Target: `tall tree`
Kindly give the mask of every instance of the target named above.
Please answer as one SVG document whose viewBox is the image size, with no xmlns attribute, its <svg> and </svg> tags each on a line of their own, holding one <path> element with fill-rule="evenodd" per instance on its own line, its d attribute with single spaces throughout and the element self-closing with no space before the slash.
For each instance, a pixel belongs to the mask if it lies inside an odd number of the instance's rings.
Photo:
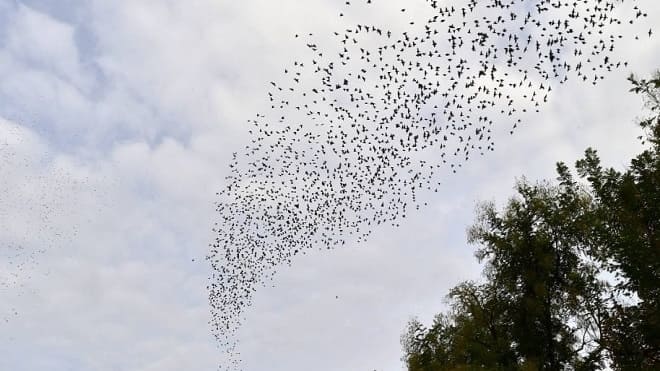
<svg viewBox="0 0 660 371">
<path fill-rule="evenodd" d="M 582 251 L 579 237 L 589 213 L 590 197 L 576 188 L 565 167 L 560 167 L 562 185 L 557 187 L 546 184 L 531 185 L 526 182 L 520 182 L 517 187 L 518 197 L 511 199 L 502 213 L 498 213 L 492 204 L 483 205 L 477 224 L 469 230 L 469 242 L 483 245 L 477 252 L 477 257 L 486 263 L 486 277 L 491 285 L 504 291 L 510 325 L 511 347 L 517 353 L 521 369 L 542 370 L 558 370 L 568 365 L 583 362 L 578 353 L 587 347 L 586 342 L 597 341 L 598 331 L 578 337 L 580 330 L 570 326 L 571 322 L 589 323 L 596 315 L 583 306 L 585 299 L 598 301 L 600 285 L 596 277 L 597 272 L 589 261 L 581 259 Z"/>
<path fill-rule="evenodd" d="M 595 150 L 588 148 L 584 158 L 577 162 L 578 174 L 587 180 L 595 200 L 595 230 L 590 239 L 592 254 L 610 272 L 616 274 L 619 279 L 611 295 L 611 311 L 607 324 L 607 345 L 614 362 L 614 368 L 622 370 L 660 369 L 660 296 L 660 72 L 650 80 L 638 79 L 633 76 L 629 79 L 633 85 L 632 92 L 643 94 L 647 106 L 652 114 L 639 122 L 645 132 L 640 138 L 650 144 L 649 148 L 634 158 L 628 168 L 622 173 L 612 168 L 604 169 Z"/>
<path fill-rule="evenodd" d="M 518 196 L 511 199 L 503 211 L 499 213 L 493 204 L 483 204 L 476 223 L 469 231 L 469 242 L 481 245 L 476 254 L 485 264 L 486 283 L 481 285 L 470 282 L 461 283 L 450 291 L 449 298 L 453 310 L 447 315 L 439 316 L 431 328 L 426 329 L 414 322 L 404 338 L 405 357 L 410 371 L 467 370 L 558 370 L 569 366 L 575 369 L 593 369 L 602 363 L 604 348 L 600 346 L 600 324 L 603 316 L 599 311 L 603 285 L 597 278 L 597 269 L 589 260 L 582 258 L 585 246 L 580 242 L 580 236 L 591 216 L 590 197 L 576 185 L 565 168 L 560 166 L 561 185 L 517 183 Z"/>
</svg>

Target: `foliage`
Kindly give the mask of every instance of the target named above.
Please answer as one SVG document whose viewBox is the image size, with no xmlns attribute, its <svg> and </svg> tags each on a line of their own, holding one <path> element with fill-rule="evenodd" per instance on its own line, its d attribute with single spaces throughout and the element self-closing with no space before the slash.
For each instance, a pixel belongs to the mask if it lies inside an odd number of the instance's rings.
<svg viewBox="0 0 660 371">
<path fill-rule="evenodd" d="M 595 150 L 587 149 L 584 157 L 576 163 L 577 175 L 587 183 L 583 185 L 575 181 L 568 167 L 560 162 L 557 166 L 558 182 L 531 184 L 523 179 L 516 186 L 517 196 L 512 198 L 500 213 L 492 203 L 482 204 L 475 224 L 468 231 L 468 242 L 479 245 L 475 255 L 485 266 L 486 283 L 463 282 L 449 292 L 450 313 L 438 315 L 429 329 L 417 321 L 412 321 L 402 339 L 408 371 L 481 370 L 598 370 L 608 366 L 616 370 L 648 370 L 660 368 L 660 189 L 660 72 L 649 81 L 630 77 L 634 92 L 643 95 L 652 115 L 640 121 L 650 147 L 634 158 L 628 168 L 623 171 L 603 167 Z M 604 272 L 617 279 L 605 281 L 600 278 Z"/>
<path fill-rule="evenodd" d="M 625 370 L 660 369 L 660 269 L 660 73 L 656 73 L 652 80 L 638 80 L 632 75 L 629 79 L 633 85 L 631 91 L 642 94 L 652 115 L 640 121 L 640 125 L 646 132 L 646 140 L 652 145 L 633 159 L 629 168 L 621 173 L 612 168 L 603 170 L 596 152 L 592 149 L 587 150 L 584 158 L 576 163 L 578 174 L 587 179 L 595 200 L 595 232 L 591 241 L 592 255 L 606 266 L 607 270 L 618 275 L 621 280 L 614 288 L 612 295 L 619 294 L 637 299 L 635 305 L 630 305 L 630 300 L 612 300 L 607 326 L 606 343 L 614 361 L 615 368 Z"/>
</svg>

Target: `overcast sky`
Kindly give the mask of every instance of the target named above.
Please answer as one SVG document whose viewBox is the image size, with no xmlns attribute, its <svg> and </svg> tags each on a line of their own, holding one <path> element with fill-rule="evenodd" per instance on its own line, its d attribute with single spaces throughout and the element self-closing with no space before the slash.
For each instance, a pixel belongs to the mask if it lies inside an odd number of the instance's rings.
<svg viewBox="0 0 660 371">
<path fill-rule="evenodd" d="M 0 370 L 214 370 L 223 359 L 209 327 L 207 248 L 213 237 L 215 193 L 222 188 L 232 152 L 240 151 L 248 140 L 245 122 L 267 104 L 266 86 L 304 48 L 293 34 L 324 34 L 374 15 L 357 11 L 339 19 L 343 1 L 335 0 L 129 0 L 0 0 Z M 480 268 L 464 238 L 478 201 L 493 200 L 501 205 L 512 193 L 515 179 L 524 175 L 530 180 L 553 178 L 555 161 L 574 162 L 589 145 L 598 149 L 606 164 L 621 168 L 640 148 L 635 120 L 641 113 L 641 101 L 628 91 L 627 76 L 631 71 L 643 76 L 660 67 L 660 38 L 643 34 L 652 24 L 660 24 L 660 3 L 654 0 L 632 2 L 649 11 L 649 18 L 638 26 L 639 42 L 629 35 L 618 51 L 630 62 L 628 68 L 608 74 L 598 87 L 573 81 L 554 87 L 548 103 L 512 135 L 497 137 L 496 151 L 469 161 L 457 174 L 447 175 L 428 207 L 408 216 L 398 229 L 383 225 L 363 244 L 304 255 L 280 270 L 272 285 L 257 292 L 239 334 L 244 371 L 290 371 L 403 370 L 399 337 L 413 315 L 426 322 L 444 308 L 444 294 L 461 280 L 479 279 Z M 409 17 L 425 16 L 424 1 L 405 0 Z M 380 16 L 395 28 L 407 20 L 386 11 Z M 403 2 L 383 1 L 383 8 L 400 8 Z"/>
</svg>

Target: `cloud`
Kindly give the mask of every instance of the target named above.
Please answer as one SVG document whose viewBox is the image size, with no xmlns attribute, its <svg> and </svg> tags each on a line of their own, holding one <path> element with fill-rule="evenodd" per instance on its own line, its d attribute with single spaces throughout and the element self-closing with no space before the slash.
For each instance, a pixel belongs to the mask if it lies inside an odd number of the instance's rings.
<svg viewBox="0 0 660 371">
<path fill-rule="evenodd" d="M 19 4 L 11 18 L 11 22 L 6 25 L 8 29 L 5 42 L 7 50 L 16 58 L 18 63 L 28 65 L 35 69 L 42 70 L 71 83 L 81 90 L 88 88 L 89 82 L 80 62 L 77 47 L 74 40 L 74 28 L 69 24 L 58 21 L 46 15 L 33 10 L 26 6 Z"/>
</svg>

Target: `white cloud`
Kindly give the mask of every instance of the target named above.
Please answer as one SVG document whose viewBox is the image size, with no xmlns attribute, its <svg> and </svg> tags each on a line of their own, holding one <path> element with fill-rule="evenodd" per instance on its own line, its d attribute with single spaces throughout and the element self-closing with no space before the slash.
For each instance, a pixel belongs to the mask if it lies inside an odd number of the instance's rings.
<svg viewBox="0 0 660 371">
<path fill-rule="evenodd" d="M 7 50 L 18 59 L 18 63 L 28 65 L 33 68 L 47 72 L 71 83 L 81 90 L 89 89 L 89 79 L 82 67 L 79 60 L 78 50 L 75 44 L 74 35 L 74 29 L 72 25 L 60 22 L 44 14 L 38 12 L 26 6 L 19 4 L 11 17 L 11 22 L 7 25 L 8 31 L 5 42 Z"/>
</svg>

